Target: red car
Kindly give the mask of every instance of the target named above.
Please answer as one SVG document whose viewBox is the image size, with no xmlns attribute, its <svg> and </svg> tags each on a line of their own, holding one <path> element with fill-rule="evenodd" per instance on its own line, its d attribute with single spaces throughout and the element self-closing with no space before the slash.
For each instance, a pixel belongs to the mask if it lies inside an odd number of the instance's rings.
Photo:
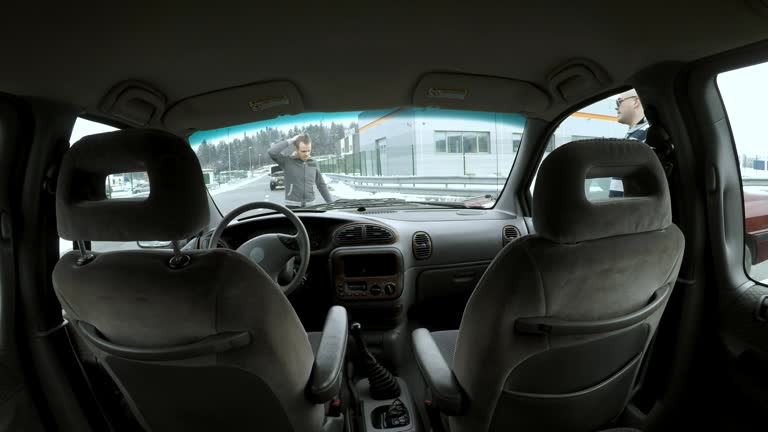
<svg viewBox="0 0 768 432">
<path fill-rule="evenodd" d="M 745 214 L 745 264 L 748 271 L 752 265 L 768 260 L 768 188 L 764 191 L 744 188 Z"/>
</svg>

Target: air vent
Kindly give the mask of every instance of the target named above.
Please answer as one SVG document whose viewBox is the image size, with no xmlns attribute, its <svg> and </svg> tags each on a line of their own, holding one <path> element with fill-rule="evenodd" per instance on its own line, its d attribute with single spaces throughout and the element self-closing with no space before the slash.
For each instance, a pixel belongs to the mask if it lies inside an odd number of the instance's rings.
<svg viewBox="0 0 768 432">
<path fill-rule="evenodd" d="M 364 232 L 363 225 L 352 225 L 342 229 L 337 233 L 336 238 L 337 244 L 342 245 L 352 245 L 359 244 L 363 243 L 364 239 Z"/>
<path fill-rule="evenodd" d="M 503 245 L 506 245 L 513 240 L 520 236 L 520 231 L 516 226 L 512 225 L 508 225 L 503 227 Z"/>
<path fill-rule="evenodd" d="M 342 228 L 335 234 L 336 243 L 341 246 L 372 244 L 387 244 L 392 243 L 395 239 L 395 235 L 392 230 L 384 226 L 369 224 L 352 224 Z"/>
<path fill-rule="evenodd" d="M 414 234 L 412 242 L 413 252 L 415 258 L 421 260 L 426 259 L 430 257 L 432 253 L 432 244 L 430 236 L 426 232 L 420 231 Z"/>
<path fill-rule="evenodd" d="M 366 243 L 381 244 L 391 243 L 394 239 L 394 235 L 392 231 L 382 226 L 374 225 L 365 225 L 365 235 Z"/>
</svg>

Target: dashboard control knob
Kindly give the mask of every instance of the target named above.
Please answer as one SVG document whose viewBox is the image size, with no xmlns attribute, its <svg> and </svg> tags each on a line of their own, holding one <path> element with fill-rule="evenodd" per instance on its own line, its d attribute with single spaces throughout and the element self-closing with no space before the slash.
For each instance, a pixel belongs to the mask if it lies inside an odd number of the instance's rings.
<svg viewBox="0 0 768 432">
<path fill-rule="evenodd" d="M 393 283 L 387 283 L 384 288 L 384 291 L 386 295 L 394 295 L 396 290 L 396 285 Z"/>
</svg>

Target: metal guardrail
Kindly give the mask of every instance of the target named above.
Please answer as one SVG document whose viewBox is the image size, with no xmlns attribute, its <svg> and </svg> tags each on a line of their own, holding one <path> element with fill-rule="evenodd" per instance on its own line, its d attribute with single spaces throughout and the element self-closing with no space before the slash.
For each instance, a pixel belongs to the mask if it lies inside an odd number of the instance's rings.
<svg viewBox="0 0 768 432">
<path fill-rule="evenodd" d="M 497 195 L 501 190 L 506 182 L 506 178 L 495 177 L 461 176 L 353 176 L 337 174 L 324 174 L 328 178 L 341 181 L 351 186 L 356 190 L 368 192 L 389 192 L 422 195 L 449 195 L 467 197 L 473 197 L 481 195 Z"/>
<path fill-rule="evenodd" d="M 323 175 L 329 178 L 341 181 L 351 186 L 356 190 L 367 192 L 388 192 L 425 195 L 443 195 L 447 194 L 456 196 L 471 197 L 490 194 L 495 196 L 500 192 L 506 182 L 506 178 L 489 176 L 359 176 L 327 173 Z M 768 178 L 742 178 L 742 186 L 768 186 Z"/>
<path fill-rule="evenodd" d="M 348 183 L 359 184 L 409 184 L 416 185 L 433 184 L 454 185 L 504 185 L 506 181 L 506 177 L 484 176 L 383 176 L 354 176 L 338 174 L 324 174 L 330 178 L 334 178 Z"/>
<path fill-rule="evenodd" d="M 742 178 L 742 185 L 745 186 L 768 186 L 768 178 Z"/>
</svg>

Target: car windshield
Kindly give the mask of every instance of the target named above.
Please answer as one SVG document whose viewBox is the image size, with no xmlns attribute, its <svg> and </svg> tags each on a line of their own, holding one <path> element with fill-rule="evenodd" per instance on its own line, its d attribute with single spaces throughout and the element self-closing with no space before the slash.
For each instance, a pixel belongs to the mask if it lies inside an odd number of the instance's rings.
<svg viewBox="0 0 768 432">
<path fill-rule="evenodd" d="M 424 108 L 400 108 L 374 111 L 328 113 L 308 113 L 219 129 L 195 132 L 188 139 L 199 158 L 206 184 L 220 211 L 224 214 L 245 203 L 256 201 L 268 201 L 310 211 L 366 207 L 435 207 L 492 208 L 505 183 L 516 156 L 525 124 L 525 117 L 518 114 L 459 111 Z"/>
</svg>

